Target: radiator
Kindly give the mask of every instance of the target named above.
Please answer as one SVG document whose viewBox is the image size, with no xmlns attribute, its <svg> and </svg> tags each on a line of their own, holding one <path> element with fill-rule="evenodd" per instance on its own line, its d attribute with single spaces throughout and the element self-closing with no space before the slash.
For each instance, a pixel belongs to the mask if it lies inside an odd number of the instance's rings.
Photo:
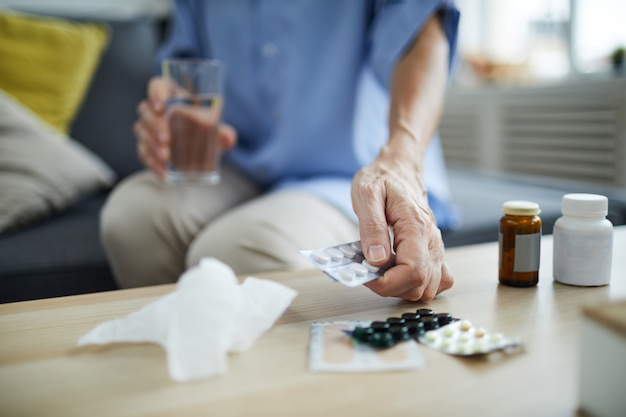
<svg viewBox="0 0 626 417">
<path fill-rule="evenodd" d="M 446 162 L 451 165 L 478 168 L 489 171 L 538 175 L 622 187 L 626 187 L 626 80 L 613 80 L 604 82 L 586 82 L 577 84 L 545 87 L 517 88 L 450 89 L 440 124 L 440 131 Z"/>
</svg>

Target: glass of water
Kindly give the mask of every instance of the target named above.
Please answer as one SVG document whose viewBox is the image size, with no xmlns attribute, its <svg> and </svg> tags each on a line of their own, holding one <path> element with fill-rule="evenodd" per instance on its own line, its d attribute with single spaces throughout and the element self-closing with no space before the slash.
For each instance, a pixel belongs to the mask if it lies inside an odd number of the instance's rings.
<svg viewBox="0 0 626 417">
<path fill-rule="evenodd" d="M 175 184 L 184 183 L 217 184 L 220 180 L 220 162 L 222 154 L 218 136 L 218 127 L 222 117 L 224 73 L 223 64 L 216 60 L 192 59 L 174 59 L 162 61 L 163 77 L 168 89 L 166 105 L 166 119 L 171 134 L 170 155 L 167 178 L 169 183 Z"/>
</svg>

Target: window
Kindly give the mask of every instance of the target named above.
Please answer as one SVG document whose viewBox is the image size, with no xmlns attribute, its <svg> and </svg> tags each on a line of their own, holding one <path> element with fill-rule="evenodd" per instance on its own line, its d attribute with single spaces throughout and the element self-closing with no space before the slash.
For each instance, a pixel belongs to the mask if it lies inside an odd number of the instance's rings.
<svg viewBox="0 0 626 417">
<path fill-rule="evenodd" d="M 612 71 L 611 54 L 619 47 L 626 47 L 626 26 L 623 22 L 626 17 L 626 1 L 622 0 L 457 0 L 456 3 L 462 13 L 459 36 L 459 52 L 462 59 L 458 77 L 461 83 L 492 81 L 501 83 L 522 84 L 546 82 L 589 74 L 607 74 Z"/>
<path fill-rule="evenodd" d="M 575 45 L 573 52 L 573 62 L 577 70 L 583 73 L 606 72 L 613 71 L 610 56 L 619 47 L 626 48 L 626 0 L 577 0 L 574 4 L 573 45 Z"/>
</svg>

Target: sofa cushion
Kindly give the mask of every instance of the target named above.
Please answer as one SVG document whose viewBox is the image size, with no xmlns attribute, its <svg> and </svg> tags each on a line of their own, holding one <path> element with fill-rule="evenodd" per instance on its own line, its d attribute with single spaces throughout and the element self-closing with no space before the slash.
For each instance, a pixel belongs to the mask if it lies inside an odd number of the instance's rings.
<svg viewBox="0 0 626 417">
<path fill-rule="evenodd" d="M 0 233 L 20 227 L 64 209 L 82 197 L 99 189 L 110 187 L 114 180 L 114 173 L 95 155 L 78 143 L 58 132 L 43 122 L 34 114 L 10 96 L 0 90 Z"/>
<path fill-rule="evenodd" d="M 109 37 L 108 26 L 101 24 L 78 23 L 54 18 L 12 12 L 1 12 L 0 17 L 0 57 L 0 88 L 12 95 L 52 126 L 62 132 L 66 133 L 80 106 Z"/>
<path fill-rule="evenodd" d="M 162 38 L 165 22 L 163 17 L 142 15 L 136 16 L 119 15 L 107 16 L 102 13 L 83 14 L 83 6 L 62 14 L 48 9 L 45 14 L 82 22 L 106 24 L 110 29 L 111 38 L 73 125 L 71 137 L 101 158 L 121 178 L 141 168 L 135 149 L 136 143 L 130 127 L 136 117 L 136 105 L 145 97 L 147 83 L 155 69 L 155 53 Z M 0 235 L 0 303 L 85 293 L 115 289 L 116 285 L 100 241 L 99 226 L 99 213 L 109 193 L 105 190 L 92 196 L 88 196 L 47 219 Z M 30 13 L 41 13 L 41 10 L 26 10 Z"/>
</svg>

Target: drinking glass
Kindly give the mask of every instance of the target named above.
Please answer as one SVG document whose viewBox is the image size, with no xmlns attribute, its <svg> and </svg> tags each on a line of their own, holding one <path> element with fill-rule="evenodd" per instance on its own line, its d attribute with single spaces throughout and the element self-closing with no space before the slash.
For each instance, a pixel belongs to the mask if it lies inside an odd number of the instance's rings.
<svg viewBox="0 0 626 417">
<path fill-rule="evenodd" d="M 162 62 L 163 77 L 168 89 L 166 105 L 166 118 L 171 136 L 167 181 L 173 184 L 188 183 L 217 184 L 220 180 L 220 162 L 222 154 L 218 136 L 218 127 L 222 117 L 224 72 L 223 64 L 216 60 L 194 59 L 171 59 Z"/>
</svg>

